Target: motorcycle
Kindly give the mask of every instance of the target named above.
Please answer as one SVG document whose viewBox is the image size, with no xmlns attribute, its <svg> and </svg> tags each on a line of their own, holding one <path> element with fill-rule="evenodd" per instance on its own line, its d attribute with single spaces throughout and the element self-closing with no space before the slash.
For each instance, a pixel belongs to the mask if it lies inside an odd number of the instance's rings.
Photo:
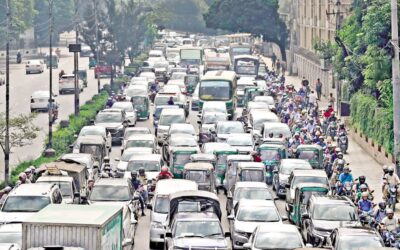
<svg viewBox="0 0 400 250">
<path fill-rule="evenodd" d="M 388 207 L 393 209 L 394 212 L 395 210 L 395 209 L 397 201 L 397 186 L 395 185 L 389 185 L 388 189 L 388 193 L 389 197 L 387 197 L 387 205 Z"/>
<path fill-rule="evenodd" d="M 150 99 L 153 104 L 157 93 L 156 91 L 151 91 L 150 96 L 149 94 L 149 99 Z"/>
<path fill-rule="evenodd" d="M 343 133 L 339 135 L 338 142 L 339 147 L 343 153 L 344 154 L 348 153 L 347 152 L 348 146 L 348 138 L 346 134 Z"/>
<path fill-rule="evenodd" d="M 391 247 L 395 248 L 400 249 L 400 243 L 399 239 L 400 237 L 400 233 L 396 232 L 393 232 L 385 231 L 383 232 L 382 233 L 382 238 L 386 247 Z"/>
<path fill-rule="evenodd" d="M 351 200 L 353 199 L 352 184 L 353 183 L 347 182 L 346 182 L 343 184 L 339 182 L 337 184 L 336 194 L 340 196 L 344 196 L 350 199 Z"/>
<path fill-rule="evenodd" d="M 359 213 L 359 217 L 360 223 L 364 226 L 368 226 L 372 228 L 376 228 L 379 224 L 380 223 L 377 223 L 373 217 L 373 211 L 365 212 L 367 211 L 360 211 Z"/>
</svg>

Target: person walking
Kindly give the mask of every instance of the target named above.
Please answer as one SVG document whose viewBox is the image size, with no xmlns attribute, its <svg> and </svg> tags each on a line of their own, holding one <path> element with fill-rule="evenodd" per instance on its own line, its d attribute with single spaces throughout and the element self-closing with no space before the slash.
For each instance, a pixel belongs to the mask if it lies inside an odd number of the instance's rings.
<svg viewBox="0 0 400 250">
<path fill-rule="evenodd" d="M 276 76 L 279 76 L 281 68 L 281 63 L 279 59 L 277 59 L 276 64 L 276 68 L 275 73 L 276 71 Z"/>
<path fill-rule="evenodd" d="M 332 107 L 336 107 L 334 105 L 336 100 L 334 96 L 333 97 L 333 93 L 330 93 L 329 96 L 328 101 L 331 106 L 332 104 Z"/>
<path fill-rule="evenodd" d="M 318 77 L 315 88 L 317 95 L 318 102 L 319 101 L 321 101 L 322 89 L 322 83 Z"/>
<path fill-rule="evenodd" d="M 276 53 L 272 53 L 271 60 L 272 58 L 272 67 L 275 68 L 277 58 L 275 54 Z"/>
</svg>

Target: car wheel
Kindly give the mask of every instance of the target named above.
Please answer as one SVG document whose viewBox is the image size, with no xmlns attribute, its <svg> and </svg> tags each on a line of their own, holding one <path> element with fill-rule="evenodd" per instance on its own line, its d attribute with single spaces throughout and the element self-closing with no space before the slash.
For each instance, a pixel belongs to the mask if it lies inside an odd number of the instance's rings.
<svg viewBox="0 0 400 250">
<path fill-rule="evenodd" d="M 149 248 L 152 249 L 157 249 L 158 246 L 156 242 L 151 242 L 150 240 L 149 244 Z"/>
</svg>

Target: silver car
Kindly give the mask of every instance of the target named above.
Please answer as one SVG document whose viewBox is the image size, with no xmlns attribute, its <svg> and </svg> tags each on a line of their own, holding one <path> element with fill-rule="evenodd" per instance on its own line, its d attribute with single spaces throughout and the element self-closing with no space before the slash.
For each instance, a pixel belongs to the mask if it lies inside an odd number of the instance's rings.
<svg viewBox="0 0 400 250">
<path fill-rule="evenodd" d="M 135 126 L 137 121 L 137 112 L 133 107 L 131 102 L 115 102 L 112 107 L 114 109 L 120 109 L 124 111 L 125 111 L 127 121 L 129 126 Z"/>
</svg>

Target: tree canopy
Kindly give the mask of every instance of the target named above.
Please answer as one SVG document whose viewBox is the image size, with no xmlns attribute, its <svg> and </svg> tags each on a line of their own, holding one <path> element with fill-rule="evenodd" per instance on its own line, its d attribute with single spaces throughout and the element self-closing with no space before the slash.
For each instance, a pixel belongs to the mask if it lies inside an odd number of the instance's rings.
<svg viewBox="0 0 400 250">
<path fill-rule="evenodd" d="M 215 0 L 204 17 L 207 27 L 217 29 L 226 30 L 232 32 L 246 32 L 255 35 L 262 35 L 265 41 L 276 43 L 280 48 L 284 61 L 286 58 L 285 48 L 288 35 L 286 25 L 280 18 L 278 12 L 278 0 L 254 0 L 250 1 L 246 0 Z"/>
</svg>

